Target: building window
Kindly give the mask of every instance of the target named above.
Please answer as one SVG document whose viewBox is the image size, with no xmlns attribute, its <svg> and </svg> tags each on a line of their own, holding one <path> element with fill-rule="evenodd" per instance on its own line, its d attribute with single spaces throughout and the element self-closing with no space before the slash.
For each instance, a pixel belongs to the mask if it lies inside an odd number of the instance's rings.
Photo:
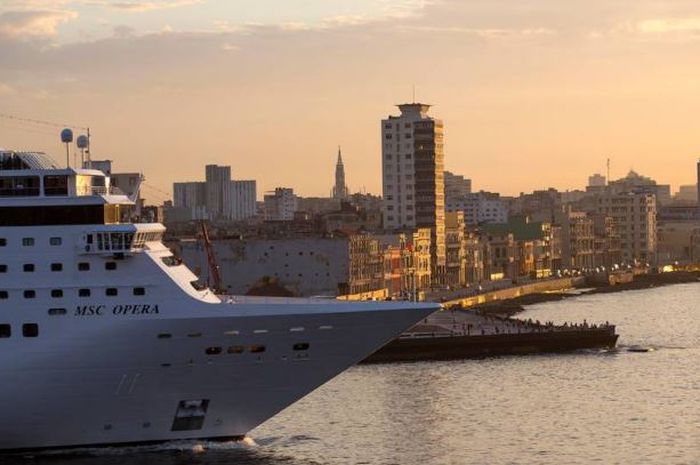
<svg viewBox="0 0 700 465">
<path fill-rule="evenodd" d="M 141 287 L 135 287 L 137 288 L 133 288 L 133 295 L 136 296 L 144 296 L 145 294 L 145 288 Z"/>
<path fill-rule="evenodd" d="M 105 265 L 105 269 L 108 270 L 115 270 L 117 269 L 117 265 L 116 262 L 106 262 Z"/>
<path fill-rule="evenodd" d="M 25 323 L 22 327 L 22 332 L 24 337 L 38 337 L 39 333 L 39 331 L 38 324 L 34 323 Z"/>
<path fill-rule="evenodd" d="M 58 272 L 62 271 L 63 267 L 62 268 L 62 263 L 52 263 L 51 266 L 51 271 L 54 272 Z"/>
<path fill-rule="evenodd" d="M 10 338 L 11 336 L 11 325 L 7 324 L 0 324 L 0 338 Z"/>
<path fill-rule="evenodd" d="M 58 246 L 62 245 L 62 238 L 60 237 L 51 237 L 49 241 L 50 245 L 53 246 Z"/>
<path fill-rule="evenodd" d="M 26 272 L 34 272 L 35 268 L 34 264 L 24 264 L 23 267 L 23 271 Z"/>
<path fill-rule="evenodd" d="M 34 246 L 34 238 L 23 238 L 22 241 L 22 245 L 25 246 L 29 247 L 30 246 Z"/>
<path fill-rule="evenodd" d="M 25 290 L 23 294 L 25 299 L 32 299 L 36 297 L 36 292 L 33 290 Z"/>
<path fill-rule="evenodd" d="M 118 294 L 118 292 L 117 288 L 107 288 L 105 291 L 105 295 L 108 296 L 112 297 L 113 296 L 117 296 Z"/>
<path fill-rule="evenodd" d="M 84 289 L 79 289 L 78 295 L 80 296 L 78 297 L 90 297 L 91 293 L 91 291 L 92 290 L 83 288 Z"/>
<path fill-rule="evenodd" d="M 60 289 L 55 289 L 51 290 L 51 297 L 54 298 L 62 298 L 63 296 L 63 291 Z"/>
<path fill-rule="evenodd" d="M 90 269 L 90 263 L 86 262 L 82 262 L 78 263 L 78 270 L 81 271 L 89 271 Z"/>
</svg>

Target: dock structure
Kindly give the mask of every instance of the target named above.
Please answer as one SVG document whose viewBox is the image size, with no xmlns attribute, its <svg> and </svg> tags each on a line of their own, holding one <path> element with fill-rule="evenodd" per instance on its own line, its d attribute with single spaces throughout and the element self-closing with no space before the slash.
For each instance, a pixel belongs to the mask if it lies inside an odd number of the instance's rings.
<svg viewBox="0 0 700 465">
<path fill-rule="evenodd" d="M 479 358 L 491 356 L 563 352 L 585 349 L 601 349 L 614 348 L 618 338 L 614 325 L 589 323 L 556 325 L 550 322 L 543 323 L 538 321 L 516 319 L 489 315 L 482 315 L 476 312 L 455 309 L 437 312 L 367 358 L 363 363 L 381 363 Z"/>
</svg>

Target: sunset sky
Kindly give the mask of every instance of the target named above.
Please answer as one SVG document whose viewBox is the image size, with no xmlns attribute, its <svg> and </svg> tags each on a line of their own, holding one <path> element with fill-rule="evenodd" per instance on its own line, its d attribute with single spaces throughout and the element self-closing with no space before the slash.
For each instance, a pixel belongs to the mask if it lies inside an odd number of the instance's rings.
<svg viewBox="0 0 700 465">
<path fill-rule="evenodd" d="M 149 186 L 143 193 L 150 201 L 162 201 L 174 181 L 202 180 L 205 163 L 230 164 L 235 179 L 258 179 L 258 193 L 285 185 L 306 196 L 328 195 L 332 186 L 337 145 L 342 145 L 350 189 L 381 192 L 380 120 L 399 111 L 392 105 L 410 100 L 414 84 L 418 101 L 433 104 L 432 114 L 445 122 L 446 169 L 472 178 L 474 187 L 510 195 L 552 186 L 562 190 L 584 188 L 589 174 L 605 171 L 605 159 L 611 157 L 613 178 L 621 177 L 632 169 L 673 186 L 695 183 L 695 164 L 700 154 L 700 3 L 696 0 L 351 0 L 119 0 L 0 0 L 0 112 L 4 114 L 91 127 L 94 157 L 114 159 L 117 171 L 143 171 Z M 58 129 L 0 117 L 0 148 L 44 150 L 62 160 Z"/>
</svg>

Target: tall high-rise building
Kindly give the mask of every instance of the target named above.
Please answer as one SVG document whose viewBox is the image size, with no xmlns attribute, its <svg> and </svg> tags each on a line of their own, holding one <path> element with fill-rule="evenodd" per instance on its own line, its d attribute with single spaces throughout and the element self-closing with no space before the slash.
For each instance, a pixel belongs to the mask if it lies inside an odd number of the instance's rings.
<svg viewBox="0 0 700 465">
<path fill-rule="evenodd" d="M 231 198 L 230 203 L 231 207 L 230 218 L 235 221 L 243 221 L 256 215 L 256 180 L 233 180 L 231 183 Z"/>
<path fill-rule="evenodd" d="M 402 229 L 431 228 L 431 263 L 435 280 L 439 282 L 444 275 L 445 261 L 445 215 L 443 125 L 442 121 L 428 116 L 429 105 L 418 103 L 398 105 L 401 114 L 382 120 L 382 154 L 383 216 L 385 229 Z"/>
<path fill-rule="evenodd" d="M 231 188 L 231 166 L 206 165 L 205 169 L 206 189 L 206 201 L 207 209 L 210 219 L 214 220 L 224 218 L 229 218 L 231 210 L 230 201 L 231 196 L 230 192 Z"/>
<path fill-rule="evenodd" d="M 203 219 L 207 218 L 206 199 L 206 182 L 177 182 L 173 184 L 173 207 L 184 209 L 186 211 L 184 219 L 190 220 L 193 219 Z"/>
<path fill-rule="evenodd" d="M 696 183 L 697 191 L 697 204 L 699 212 L 698 218 L 699 217 L 700 219 L 700 158 L 697 163 L 697 171 L 696 175 L 697 175 L 696 179 L 697 185 Z"/>
<path fill-rule="evenodd" d="M 340 146 L 339 145 L 338 152 L 337 161 L 335 171 L 335 184 L 332 190 L 332 198 L 341 200 L 346 199 L 349 195 L 349 190 L 347 186 L 345 181 L 345 177 L 344 164 L 343 164 Z"/>
</svg>

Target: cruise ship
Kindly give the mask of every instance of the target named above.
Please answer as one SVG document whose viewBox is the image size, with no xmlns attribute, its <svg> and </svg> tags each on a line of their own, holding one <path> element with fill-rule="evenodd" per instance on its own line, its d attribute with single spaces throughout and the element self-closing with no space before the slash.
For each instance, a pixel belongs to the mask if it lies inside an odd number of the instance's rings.
<svg viewBox="0 0 700 465">
<path fill-rule="evenodd" d="M 197 278 L 162 242 L 165 226 L 130 222 L 134 201 L 110 185 L 110 177 L 88 164 L 78 167 L 59 166 L 46 153 L 0 150 L 0 393 L 3 406 L 0 421 L 0 451 L 145 443 L 190 439 L 237 439 L 365 357 L 439 308 L 436 304 L 401 302 L 348 302 L 339 300 L 224 296 L 198 284 Z"/>
</svg>

